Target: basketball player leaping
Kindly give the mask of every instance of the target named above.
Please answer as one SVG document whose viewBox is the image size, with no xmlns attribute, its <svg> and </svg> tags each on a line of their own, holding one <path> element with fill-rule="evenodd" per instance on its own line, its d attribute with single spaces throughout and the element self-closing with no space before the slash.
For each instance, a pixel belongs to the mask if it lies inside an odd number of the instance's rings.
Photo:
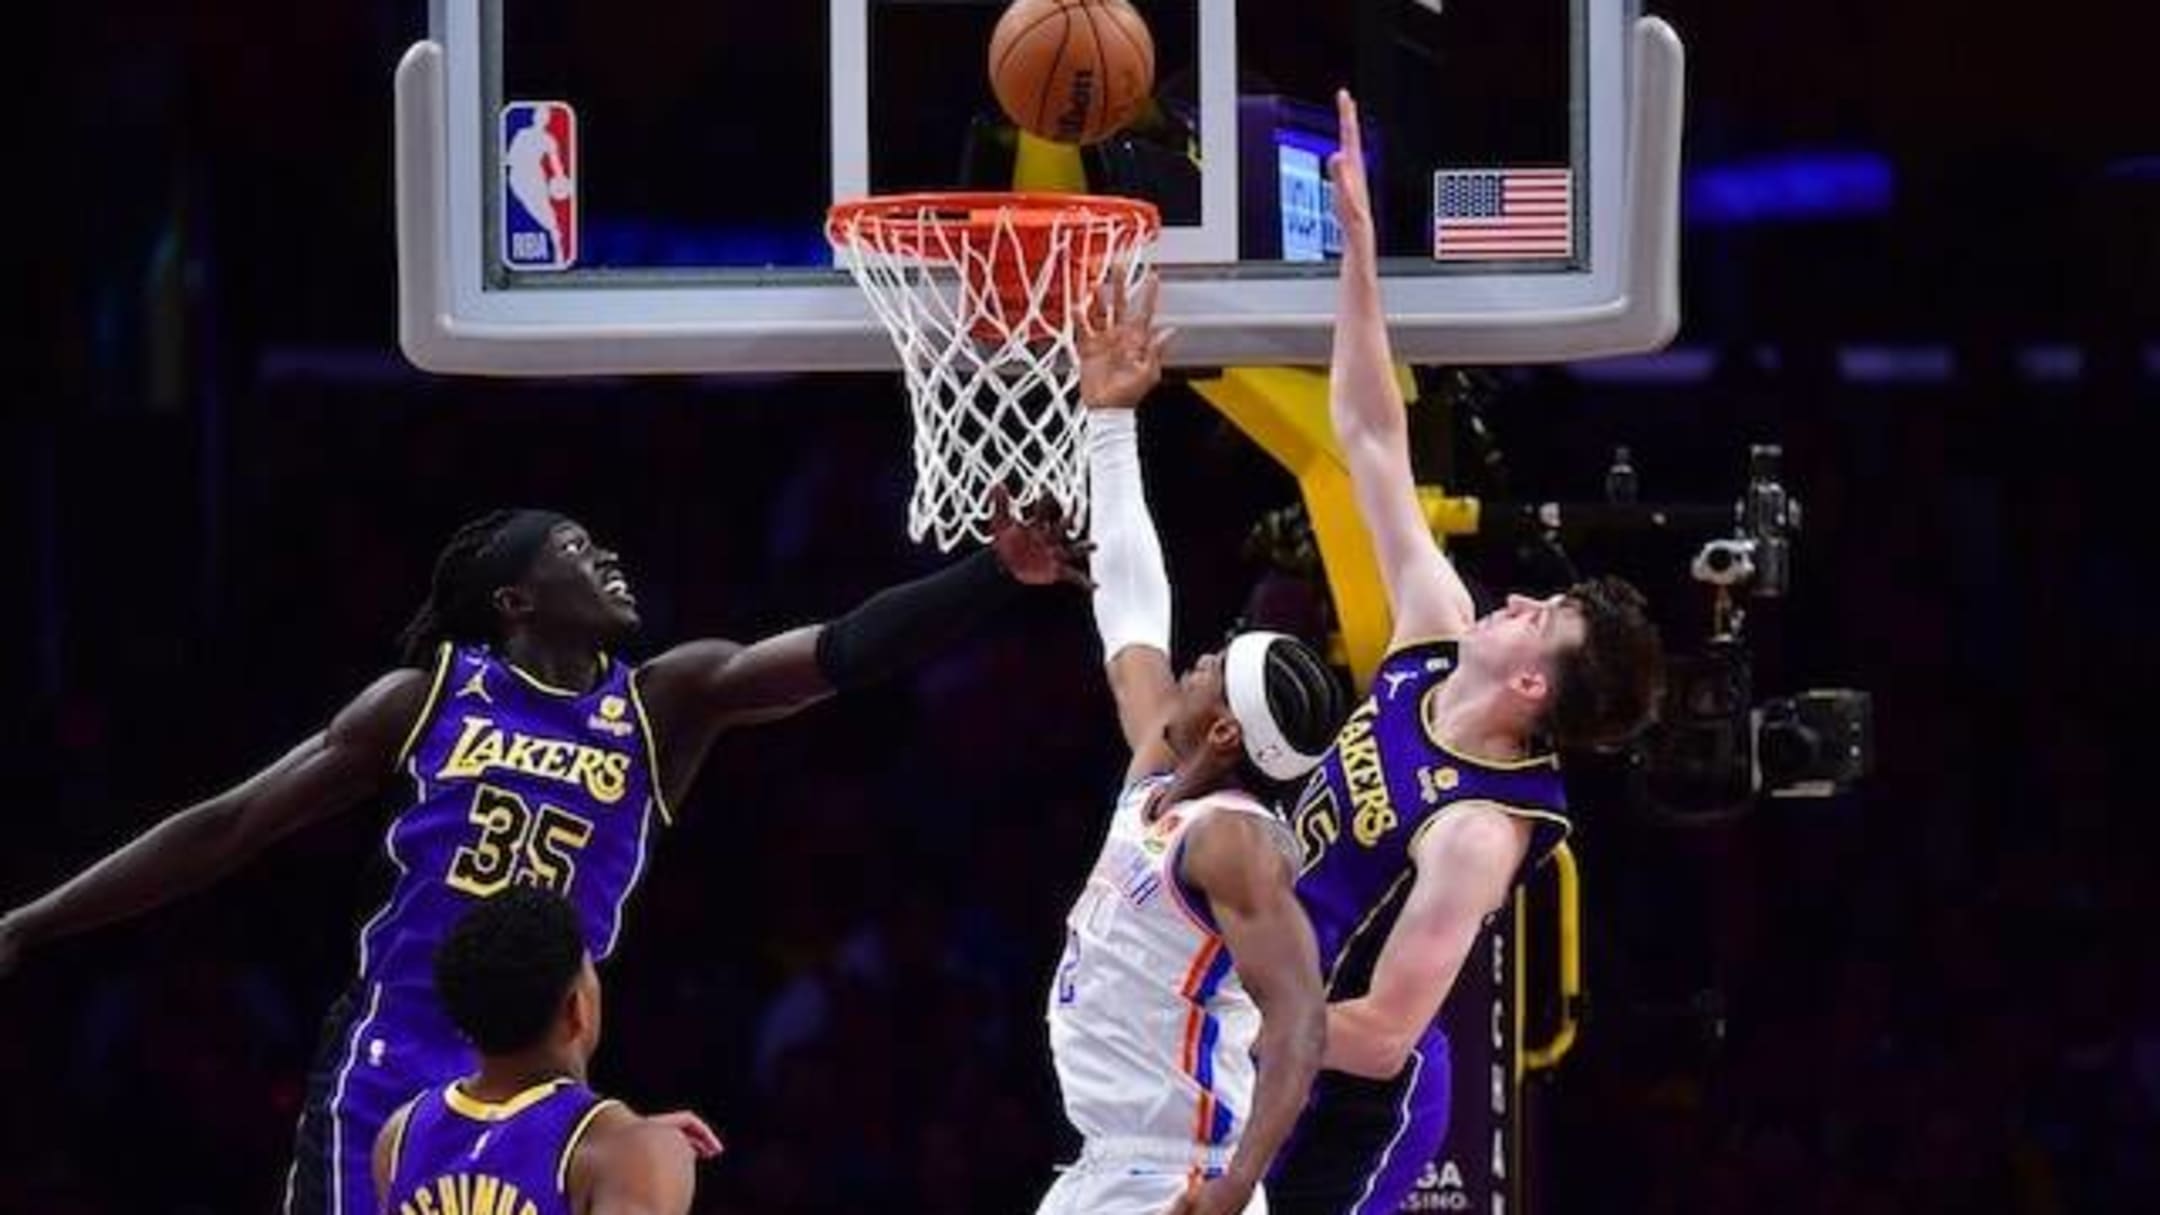
<svg viewBox="0 0 2160 1215">
<path fill-rule="evenodd" d="M 1254 792 L 1308 771 L 1342 717 L 1343 695 L 1321 660 L 1293 637 L 1246 632 L 1175 678 L 1169 657 L 1170 597 L 1160 546 L 1143 497 L 1133 409 L 1157 380 L 1164 335 L 1152 332 L 1153 282 L 1135 312 L 1126 316 L 1121 292 L 1083 331 L 1080 390 L 1091 407 L 1088 423 L 1095 612 L 1121 728 L 1133 753 L 1099 859 L 1067 920 L 1067 945 L 1047 1004 L 1050 1038 L 1066 1116 L 1086 1140 L 1078 1158 L 1041 1203 L 1041 1215 L 1226 1215 L 1266 1210 L 1257 1186 L 1305 1101 L 1323 1045 L 1324 1013 L 1314 940 L 1293 893 L 1295 843 Z"/>
<path fill-rule="evenodd" d="M 468 908 L 433 956 L 434 983 L 447 1016 L 479 1055 L 476 1071 L 424 1092 L 394 1112 L 374 1142 L 373 1173 L 383 1215 L 466 1212 L 476 1215 L 688 1215 L 694 1187 L 693 1159 L 717 1155 L 721 1144 L 700 1119 L 682 1114 L 647 1119 L 587 1088 L 587 1068 L 599 1039 L 601 989 L 575 908 L 554 894 L 523 886 Z"/>
<path fill-rule="evenodd" d="M 745 645 L 717 639 L 690 641 L 634 667 L 606 652 L 631 637 L 640 620 L 621 561 L 572 520 L 545 510 L 497 511 L 459 529 L 436 560 L 430 594 L 403 637 L 406 666 L 375 681 L 316 734 L 249 780 L 171 817 L 47 895 L 0 918 L 0 972 L 20 950 L 149 910 L 219 879 L 290 833 L 361 804 L 406 778 L 413 793 L 388 826 L 385 850 L 396 871 L 389 899 L 361 930 L 356 980 L 329 1014 L 311 1074 L 286 1201 L 287 1215 L 364 1215 L 375 1206 L 367 1158 L 377 1129 L 413 1093 L 465 1073 L 472 1057 L 434 996 L 426 968 L 433 949 L 465 906 L 524 883 L 556 890 L 577 904 L 591 954 L 604 959 L 615 945 L 625 903 L 643 870 L 652 821 L 669 822 L 721 732 L 782 717 L 933 653 L 1024 583 L 1082 580 L 1055 522 L 999 525 L 992 547 L 917 581 L 886 590 L 840 618 Z"/>
<path fill-rule="evenodd" d="M 1395 1212 L 1444 1138 L 1448 1120 L 1449 1046 L 1436 1016 L 1488 915 L 1503 907 L 1514 885 L 1570 828 L 1558 764 L 1541 743 L 1572 745 L 1614 740 L 1639 727 L 1653 709 L 1661 676 L 1661 649 L 1639 593 L 1615 578 L 1585 582 L 1548 599 L 1511 596 L 1501 609 L 1478 618 L 1468 590 L 1429 532 L 1411 473 L 1405 419 L 1385 326 L 1356 108 L 1347 93 L 1339 96 L 1341 153 L 1334 163 L 1334 202 L 1345 242 L 1331 384 L 1331 416 L 1386 586 L 1394 633 L 1368 699 L 1355 711 L 1297 803 L 1292 821 L 1305 853 L 1297 892 L 1313 923 L 1330 988 L 1326 1064 L 1308 1109 L 1268 1184 L 1276 1215 L 1374 1215 Z"/>
</svg>

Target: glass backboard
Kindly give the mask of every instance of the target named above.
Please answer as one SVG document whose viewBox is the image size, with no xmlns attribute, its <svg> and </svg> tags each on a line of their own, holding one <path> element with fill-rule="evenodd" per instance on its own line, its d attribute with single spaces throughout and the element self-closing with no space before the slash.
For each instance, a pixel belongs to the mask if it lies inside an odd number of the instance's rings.
<svg viewBox="0 0 2160 1215">
<path fill-rule="evenodd" d="M 414 362 L 436 370 L 541 374 L 878 368 L 894 365 L 886 337 L 824 240 L 824 214 L 832 202 L 874 192 L 1013 189 L 1027 157 L 988 87 L 987 46 L 1004 0 L 625 0 L 435 0 L 430 37 L 411 50 L 397 75 L 401 339 Z M 1164 314 L 1183 334 L 1172 355 L 1182 365 L 1324 362 L 1332 318 L 1334 237 L 1324 166 L 1335 145 L 1332 89 L 1353 87 L 1365 112 L 1389 303 L 1399 355 L 1409 361 L 1527 361 L 1620 353 L 1662 345 L 1677 322 L 1674 230 L 1681 68 L 1678 39 L 1629 0 L 1374 0 L 1322 6 L 1288 0 L 1135 0 L 1157 44 L 1154 98 L 1129 128 L 1058 163 L 1089 191 L 1148 199 L 1163 211 Z"/>
</svg>

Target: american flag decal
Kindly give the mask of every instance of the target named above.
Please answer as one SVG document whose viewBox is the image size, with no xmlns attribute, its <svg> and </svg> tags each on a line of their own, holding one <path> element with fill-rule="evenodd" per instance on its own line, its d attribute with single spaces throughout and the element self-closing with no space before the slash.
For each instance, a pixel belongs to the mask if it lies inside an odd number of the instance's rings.
<svg viewBox="0 0 2160 1215">
<path fill-rule="evenodd" d="M 1573 223 L 1572 170 L 1564 168 L 1542 169 L 1503 168 L 1495 169 L 1437 171 L 1434 180 L 1434 258 L 1439 261 L 1565 259 L 1573 255 Z"/>
</svg>

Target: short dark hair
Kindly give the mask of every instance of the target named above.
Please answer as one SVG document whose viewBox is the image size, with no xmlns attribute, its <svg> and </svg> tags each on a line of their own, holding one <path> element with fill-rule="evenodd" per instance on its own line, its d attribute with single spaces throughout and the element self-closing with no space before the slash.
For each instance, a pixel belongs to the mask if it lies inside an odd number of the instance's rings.
<svg viewBox="0 0 2160 1215">
<path fill-rule="evenodd" d="M 435 988 L 452 1023 L 484 1055 L 504 1055 L 532 1046 L 544 1036 L 585 963 L 585 945 L 577 912 L 561 896 L 533 887 L 517 886 L 475 904 L 461 916 L 433 957 Z"/>
<path fill-rule="evenodd" d="M 1647 601 L 1637 589 L 1621 578 L 1608 576 L 1577 583 L 1566 596 L 1578 608 L 1585 625 L 1584 640 L 1557 659 L 1556 688 L 1545 723 L 1556 744 L 1567 749 L 1611 747 L 1628 741 L 1654 720 L 1664 683 L 1664 657 L 1660 635 L 1646 614 Z"/>
</svg>

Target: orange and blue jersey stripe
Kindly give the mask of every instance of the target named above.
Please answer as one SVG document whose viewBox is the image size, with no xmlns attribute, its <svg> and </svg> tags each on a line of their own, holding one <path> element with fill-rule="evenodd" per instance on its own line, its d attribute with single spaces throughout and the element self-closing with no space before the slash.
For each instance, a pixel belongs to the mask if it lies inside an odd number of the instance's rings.
<svg viewBox="0 0 2160 1215">
<path fill-rule="evenodd" d="M 1233 1126 L 1234 1114 L 1220 1102 L 1213 1089 L 1214 1061 L 1221 1025 L 1207 1006 L 1231 971 L 1232 959 L 1219 938 L 1210 938 L 1200 949 L 1189 968 L 1180 992 L 1190 1005 L 1181 1054 L 1181 1071 L 1192 1078 L 1200 1092 L 1195 1117 L 1194 1142 L 1210 1147 L 1227 1141 Z"/>
</svg>

